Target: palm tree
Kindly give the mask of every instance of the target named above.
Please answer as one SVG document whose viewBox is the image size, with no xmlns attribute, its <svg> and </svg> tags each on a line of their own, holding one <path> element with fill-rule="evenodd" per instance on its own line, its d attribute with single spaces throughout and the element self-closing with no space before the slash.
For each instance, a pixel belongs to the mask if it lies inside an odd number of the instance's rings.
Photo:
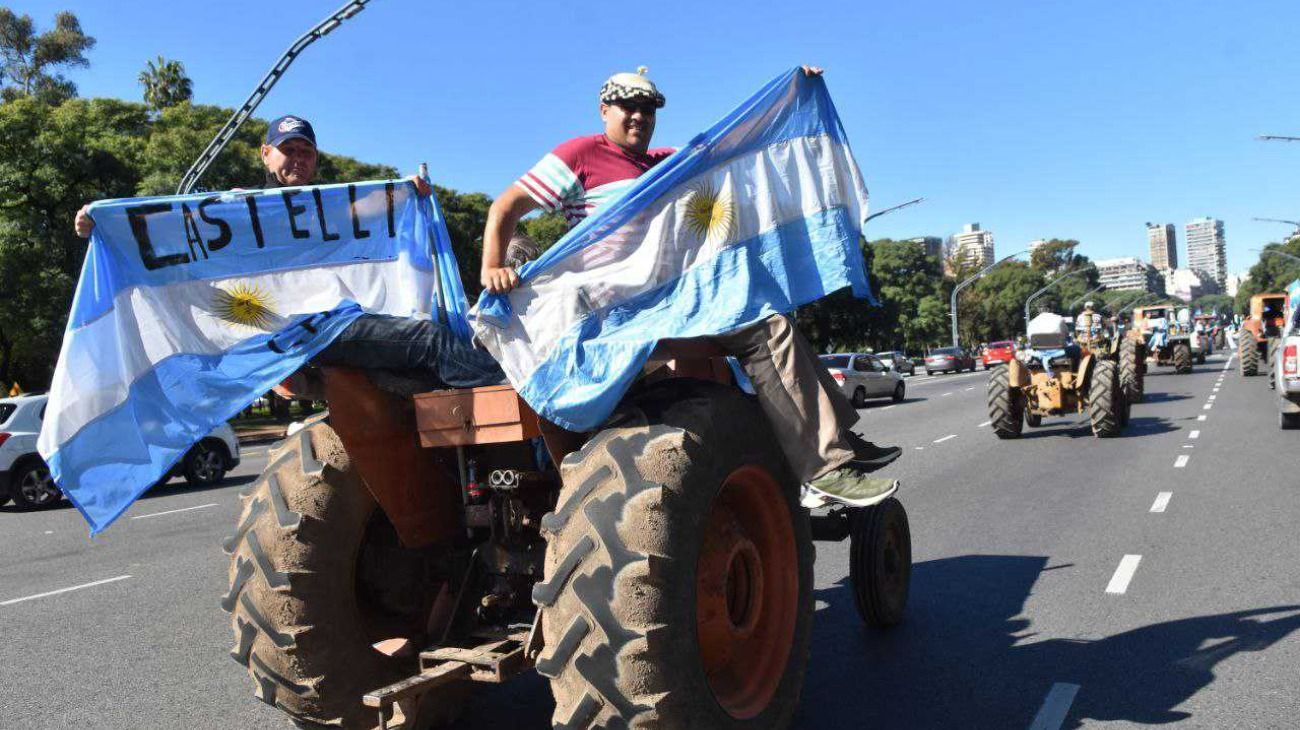
<svg viewBox="0 0 1300 730">
<path fill-rule="evenodd" d="M 149 60 L 146 70 L 142 71 L 137 79 L 144 88 L 144 100 L 150 108 L 158 111 L 190 100 L 192 96 L 192 82 L 186 74 L 182 63 L 174 60 L 167 60 L 160 55 L 157 59 L 157 63 Z"/>
</svg>

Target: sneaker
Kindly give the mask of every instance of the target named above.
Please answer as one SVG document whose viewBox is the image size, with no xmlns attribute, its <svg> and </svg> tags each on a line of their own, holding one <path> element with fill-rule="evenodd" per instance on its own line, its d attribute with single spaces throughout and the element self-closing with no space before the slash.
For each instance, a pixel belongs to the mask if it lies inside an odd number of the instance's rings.
<svg viewBox="0 0 1300 730">
<path fill-rule="evenodd" d="M 855 433 L 849 432 L 848 439 L 853 448 L 855 456 L 849 464 L 863 471 L 874 471 L 891 463 L 901 455 L 902 451 L 900 447 L 892 446 L 878 446 L 862 438 Z"/>
<path fill-rule="evenodd" d="M 517 270 L 525 263 L 541 256 L 541 247 L 529 236 L 522 233 L 516 233 L 509 241 L 504 258 L 504 264 Z"/>
<path fill-rule="evenodd" d="M 824 493 L 833 501 L 855 506 L 864 507 L 878 503 L 889 497 L 898 490 L 899 482 L 893 479 L 868 477 L 864 471 L 850 465 L 835 469 L 812 481 L 807 487 L 810 491 Z"/>
</svg>

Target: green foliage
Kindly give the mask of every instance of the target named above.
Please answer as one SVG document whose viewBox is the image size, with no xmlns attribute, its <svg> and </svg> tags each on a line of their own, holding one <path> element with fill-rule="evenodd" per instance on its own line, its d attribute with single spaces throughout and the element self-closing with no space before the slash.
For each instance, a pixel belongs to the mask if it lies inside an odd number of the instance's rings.
<svg viewBox="0 0 1300 730">
<path fill-rule="evenodd" d="M 22 97 L 31 97 L 42 103 L 55 105 L 76 95 L 76 86 L 54 70 L 63 67 L 84 67 L 89 65 L 84 53 L 95 46 L 95 39 L 83 33 L 78 19 L 73 13 L 65 11 L 56 14 L 54 28 L 43 33 L 37 33 L 32 18 L 26 14 L 19 16 L 7 7 L 0 7 L 0 99 L 7 102 Z"/>
<path fill-rule="evenodd" d="M 563 216 L 555 211 L 524 220 L 523 227 L 525 233 L 536 241 L 543 250 L 547 249 L 557 241 L 567 232 L 569 227 Z"/>
<path fill-rule="evenodd" d="M 1249 299 L 1256 294 L 1268 292 L 1284 292 L 1288 284 L 1300 276 L 1300 263 L 1281 256 L 1261 252 L 1259 259 L 1249 272 L 1249 278 L 1239 286 L 1235 301 L 1235 311 L 1244 315 L 1250 312 Z M 1284 243 L 1269 243 L 1265 249 L 1300 257 L 1300 238 L 1292 238 Z"/>
<path fill-rule="evenodd" d="M 138 81 L 144 88 L 143 97 L 147 106 L 154 110 L 160 110 L 190 101 L 192 97 L 192 81 L 186 74 L 182 63 L 175 60 L 168 60 L 159 55 L 156 62 L 149 61 L 146 68 L 138 75 Z"/>
<path fill-rule="evenodd" d="M 1024 331 L 1024 305 L 1027 298 L 1046 283 L 1043 275 L 1029 264 L 1018 261 L 1009 261 L 994 268 L 959 296 L 959 332 L 964 343 L 970 345 L 979 342 L 1013 339 Z"/>
<path fill-rule="evenodd" d="M 1078 247 L 1079 241 L 1072 239 L 1059 239 L 1053 238 L 1036 248 L 1031 255 L 1030 265 L 1035 270 L 1046 275 L 1064 271 L 1081 265 L 1087 261 L 1086 257 L 1074 254 L 1074 250 Z"/>
<path fill-rule="evenodd" d="M 1232 315 L 1235 310 L 1233 297 L 1223 294 L 1209 294 L 1194 299 L 1190 305 L 1194 313 L 1198 309 L 1204 314 Z"/>
</svg>

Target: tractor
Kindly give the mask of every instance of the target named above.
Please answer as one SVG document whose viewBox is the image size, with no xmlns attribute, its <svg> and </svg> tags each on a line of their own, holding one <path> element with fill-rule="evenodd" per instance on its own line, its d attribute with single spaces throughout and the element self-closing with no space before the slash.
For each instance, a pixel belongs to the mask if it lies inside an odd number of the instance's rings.
<svg viewBox="0 0 1300 730">
<path fill-rule="evenodd" d="M 330 406 L 275 447 L 263 475 L 245 495 L 242 516 L 223 548 L 230 554 L 229 590 L 220 603 L 231 615 L 234 658 L 254 680 L 257 697 L 303 724 L 364 728 L 424 728 L 452 720 L 475 684 L 500 684 L 533 668 L 548 679 L 555 698 L 554 727 L 783 728 L 796 711 L 812 640 L 814 540 L 850 541 L 850 581 L 857 610 L 868 626 L 887 627 L 902 620 L 910 580 L 911 547 L 907 513 L 889 493 L 866 505 L 838 504 L 794 481 L 755 398 L 738 389 L 725 359 L 705 341 L 666 342 L 610 419 L 595 433 L 571 433 L 540 419 L 509 385 L 445 391 L 397 374 L 327 367 L 284 386 L 295 397 L 325 398 Z"/>
<path fill-rule="evenodd" d="M 1121 330 L 1115 320 L 1105 324 L 1098 315 L 1092 314 L 1092 327 L 1078 327 L 1074 338 L 1084 354 L 1115 363 L 1126 400 L 1129 404 L 1142 402 L 1144 398 L 1144 379 L 1146 371 L 1145 340 L 1134 330 Z M 1089 318 L 1080 315 L 1080 322 L 1086 323 Z"/>
<path fill-rule="evenodd" d="M 1029 323 L 1029 349 L 1023 350 L 1007 365 L 997 367 L 991 374 L 987 388 L 987 400 L 992 429 L 1000 439 L 1019 438 L 1024 425 L 1039 427 L 1044 416 L 1061 416 L 1073 413 L 1087 413 L 1094 436 L 1105 438 L 1119 435 L 1129 420 L 1129 403 L 1120 380 L 1119 365 L 1113 360 L 1103 358 L 1070 342 L 1068 327 L 1060 316 L 1042 312 Z"/>
<path fill-rule="evenodd" d="M 1271 368 L 1276 348 L 1287 320 L 1288 298 L 1287 293 L 1261 293 L 1250 297 L 1250 314 L 1240 325 L 1238 336 L 1239 371 L 1242 376 L 1253 376 Z"/>
<path fill-rule="evenodd" d="M 1194 360 L 1204 361 L 1205 355 L 1201 349 L 1198 335 L 1189 325 L 1178 321 L 1174 308 L 1166 304 L 1134 308 L 1132 330 L 1143 338 L 1148 358 L 1154 358 L 1157 365 L 1172 366 L 1177 374 L 1191 374 Z"/>
<path fill-rule="evenodd" d="M 1222 323 L 1217 315 L 1196 315 L 1193 319 L 1198 330 L 1206 340 L 1205 347 L 1208 354 L 1212 354 L 1216 350 L 1222 350 L 1226 344 L 1226 337 Z"/>
</svg>

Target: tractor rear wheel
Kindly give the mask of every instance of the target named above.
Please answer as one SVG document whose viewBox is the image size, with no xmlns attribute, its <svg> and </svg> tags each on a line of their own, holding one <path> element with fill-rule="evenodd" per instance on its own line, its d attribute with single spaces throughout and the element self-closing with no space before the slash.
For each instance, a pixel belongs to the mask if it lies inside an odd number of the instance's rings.
<svg viewBox="0 0 1300 730">
<path fill-rule="evenodd" d="M 1247 330 L 1242 330 L 1238 337 L 1239 368 L 1241 376 L 1253 376 L 1258 373 L 1259 357 L 1257 344 L 1253 334 Z"/>
<path fill-rule="evenodd" d="M 1093 433 L 1098 437 L 1110 437 L 1120 434 L 1125 419 L 1123 411 L 1125 405 L 1122 390 L 1119 383 L 1118 370 L 1115 363 L 1105 360 L 1094 363 L 1087 395 L 1089 416 Z"/>
<path fill-rule="evenodd" d="M 1274 374 L 1276 365 L 1275 359 L 1278 355 L 1279 339 L 1275 337 L 1269 337 L 1266 341 L 1266 350 L 1265 373 L 1268 379 L 1268 383 L 1269 389 L 1276 389 Z"/>
<path fill-rule="evenodd" d="M 1119 348 L 1119 374 L 1123 390 L 1129 403 L 1138 403 L 1144 400 L 1144 380 L 1140 360 L 1138 343 L 1130 338 L 1125 338 Z"/>
<path fill-rule="evenodd" d="M 909 592 L 911 567 L 911 544 L 909 523 L 903 506 L 896 498 L 891 497 L 878 504 L 861 509 L 854 515 L 850 541 L 850 578 L 859 615 L 871 627 L 886 628 L 897 624 L 902 620 Z"/>
<path fill-rule="evenodd" d="M 798 501 L 799 488 L 754 398 L 714 384 L 676 380 L 654 387 L 621 409 L 604 429 L 562 463 L 563 486 L 555 511 L 543 518 L 542 529 L 547 538 L 545 581 L 536 585 L 532 598 L 540 609 L 545 646 L 535 666 L 550 682 L 555 700 L 554 727 L 571 728 L 653 727 L 671 730 L 686 728 L 785 728 L 797 708 L 809 651 L 813 600 L 813 550 L 808 516 Z"/>
<path fill-rule="evenodd" d="M 339 437 L 321 416 L 286 440 L 272 454 L 260 480 L 244 496 L 244 509 L 235 533 L 222 546 L 231 555 L 229 591 L 220 602 L 231 618 L 235 641 L 230 657 L 247 668 L 261 700 L 284 711 L 300 724 L 336 725 L 346 728 L 372 728 L 377 716 L 360 704 L 363 693 L 419 672 L 416 659 L 387 656 L 373 647 L 382 640 L 401 637 L 421 641 L 437 585 L 427 580 L 439 558 L 436 550 L 409 550 L 399 545 L 395 532 L 353 468 Z M 422 718 L 444 711 L 454 715 L 455 707 L 420 708 Z M 460 696 L 449 692 L 453 705 Z"/>
<path fill-rule="evenodd" d="M 987 386 L 987 403 L 992 429 L 999 438 L 1005 439 L 1016 438 L 1021 435 L 1024 421 L 1024 406 L 1023 397 L 1018 390 L 1011 387 L 1009 381 L 1009 367 L 999 366 L 994 369 Z"/>
<path fill-rule="evenodd" d="M 1172 359 L 1176 374 L 1186 374 L 1192 372 L 1193 358 L 1190 346 L 1184 342 L 1177 342 L 1172 347 Z"/>
</svg>

